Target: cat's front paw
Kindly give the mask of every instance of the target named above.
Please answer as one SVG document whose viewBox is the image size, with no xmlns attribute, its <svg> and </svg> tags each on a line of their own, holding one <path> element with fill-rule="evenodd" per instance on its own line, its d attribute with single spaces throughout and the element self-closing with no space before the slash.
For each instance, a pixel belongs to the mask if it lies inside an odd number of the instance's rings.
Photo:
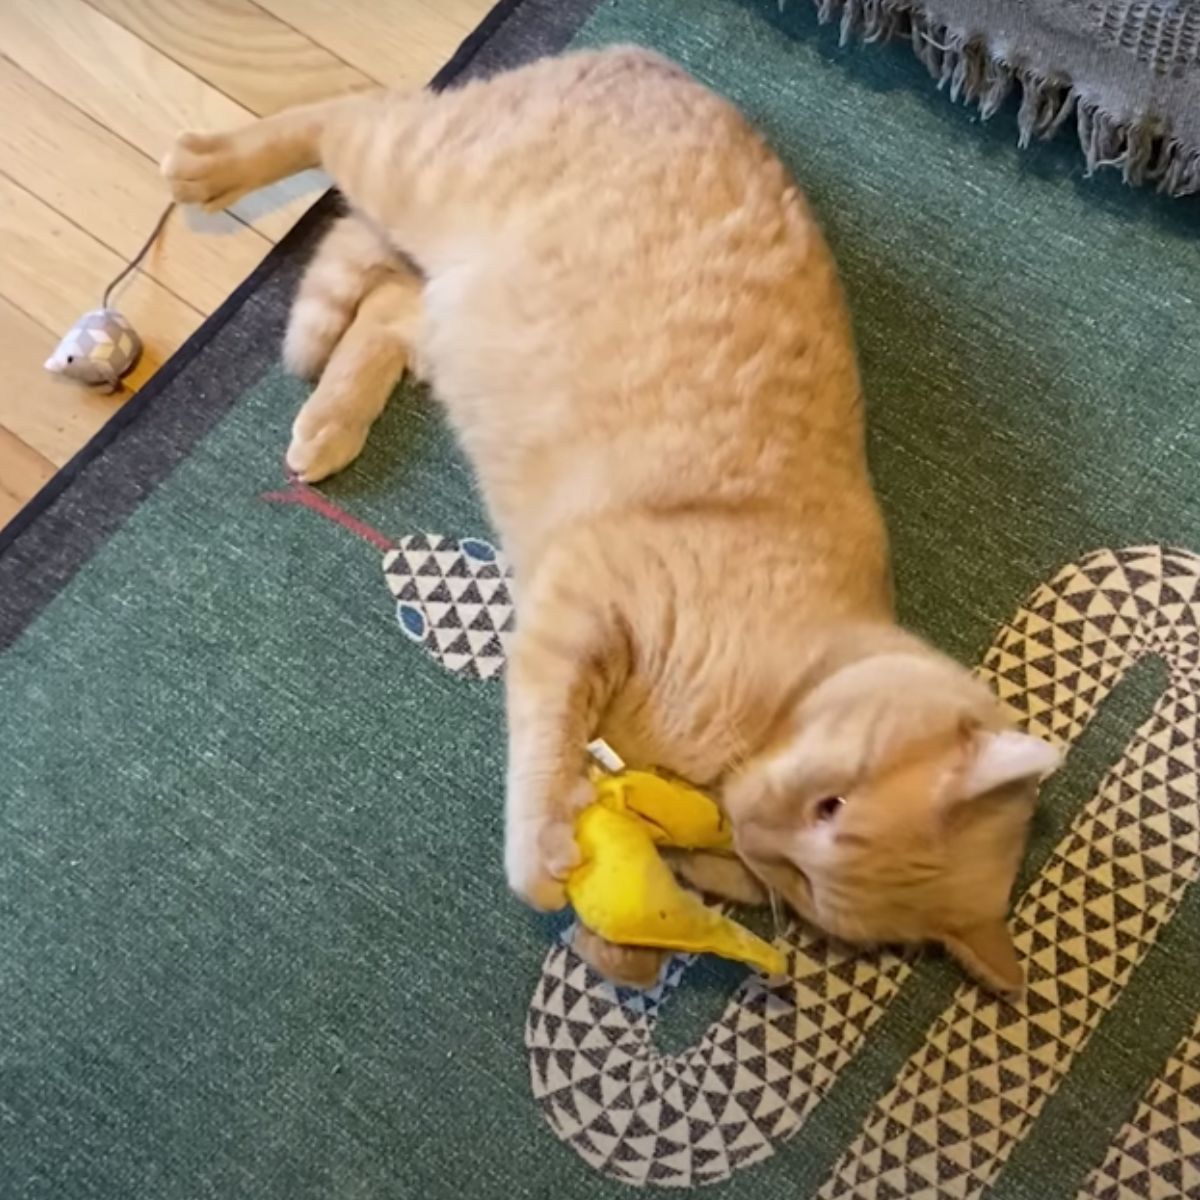
<svg viewBox="0 0 1200 1200">
<path fill-rule="evenodd" d="M 566 907 L 568 902 L 564 880 L 552 875 L 537 863 L 524 859 L 517 862 L 506 861 L 506 873 L 510 889 L 525 903 L 539 912 L 556 912 Z"/>
<path fill-rule="evenodd" d="M 574 835 L 574 819 L 576 808 L 565 806 L 561 815 L 521 819 L 510 815 L 506 830 L 505 865 L 509 887 L 531 907 L 544 912 L 558 911 L 567 905 L 566 880 L 570 873 L 582 860 Z"/>
<path fill-rule="evenodd" d="M 176 202 L 199 204 L 210 210 L 225 208 L 245 191 L 240 182 L 243 174 L 234 146 L 234 140 L 229 134 L 185 132 L 178 135 L 174 143 L 163 159 L 160 169 Z"/>
<path fill-rule="evenodd" d="M 293 426 L 293 436 L 286 454 L 287 468 L 303 483 L 316 483 L 347 467 L 362 452 L 370 426 L 336 417 L 308 415 L 302 410 Z"/>
<path fill-rule="evenodd" d="M 506 842 L 506 875 L 512 891 L 533 908 L 545 912 L 557 911 L 567 906 L 566 878 L 580 860 L 578 848 L 574 842 L 572 825 L 551 825 L 529 824 L 518 830 L 509 832 Z"/>
<path fill-rule="evenodd" d="M 741 904 L 756 906 L 767 904 L 769 898 L 766 889 L 739 859 L 723 854 L 689 851 L 670 851 L 663 855 L 680 881 L 708 895 Z"/>
</svg>

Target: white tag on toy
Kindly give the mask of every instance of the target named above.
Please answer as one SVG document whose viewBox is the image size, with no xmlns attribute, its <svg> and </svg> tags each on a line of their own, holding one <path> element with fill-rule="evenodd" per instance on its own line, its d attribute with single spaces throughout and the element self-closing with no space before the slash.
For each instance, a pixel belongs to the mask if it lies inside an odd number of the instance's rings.
<svg viewBox="0 0 1200 1200">
<path fill-rule="evenodd" d="M 596 764 L 609 773 L 617 774 L 625 770 L 626 764 L 612 747 L 603 738 L 597 738 L 588 744 L 587 752 Z"/>
</svg>

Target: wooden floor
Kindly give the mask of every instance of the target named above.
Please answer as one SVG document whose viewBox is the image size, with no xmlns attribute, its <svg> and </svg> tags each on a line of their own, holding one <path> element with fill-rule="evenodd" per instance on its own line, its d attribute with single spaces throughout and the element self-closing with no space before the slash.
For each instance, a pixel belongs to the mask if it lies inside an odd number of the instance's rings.
<svg viewBox="0 0 1200 1200">
<path fill-rule="evenodd" d="M 379 83 L 396 85 L 425 83 L 482 17 L 493 0 L 0 0 L 0 278 L 0 527 L 97 431 L 127 396 L 103 397 L 45 372 L 41 364 L 77 317 L 99 304 L 103 288 L 145 239 L 166 199 L 155 165 L 179 128 L 223 129 L 291 104 Z M 143 268 L 113 298 L 145 340 L 147 353 L 127 383 L 138 388 L 260 260 L 322 190 L 324 181 L 314 175 L 247 198 L 228 213 L 209 218 L 176 210 Z"/>
</svg>

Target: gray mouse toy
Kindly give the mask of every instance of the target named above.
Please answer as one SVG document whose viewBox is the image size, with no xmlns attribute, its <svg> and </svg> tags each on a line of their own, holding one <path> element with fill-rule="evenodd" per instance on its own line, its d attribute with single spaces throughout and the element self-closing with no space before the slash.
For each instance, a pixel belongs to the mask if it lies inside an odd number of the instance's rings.
<svg viewBox="0 0 1200 1200">
<path fill-rule="evenodd" d="M 102 308 L 87 313 L 74 324 L 44 364 L 47 370 L 85 384 L 112 392 L 119 387 L 121 378 L 135 365 L 142 351 L 141 340 L 127 319 L 113 308 Z"/>
<path fill-rule="evenodd" d="M 105 288 L 100 308 L 86 313 L 70 329 L 44 364 L 45 369 L 91 387 L 113 392 L 118 389 L 122 377 L 136 365 L 143 348 L 142 341 L 127 318 L 108 304 L 114 290 L 141 262 L 160 233 L 174 206 L 173 201 L 165 207 L 149 237 L 131 261 Z"/>
</svg>

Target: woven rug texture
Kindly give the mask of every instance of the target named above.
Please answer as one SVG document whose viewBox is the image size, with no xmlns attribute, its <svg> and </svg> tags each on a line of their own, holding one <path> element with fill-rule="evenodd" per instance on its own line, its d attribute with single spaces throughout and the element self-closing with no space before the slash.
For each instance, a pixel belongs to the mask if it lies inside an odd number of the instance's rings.
<svg viewBox="0 0 1200 1200">
<path fill-rule="evenodd" d="M 1067 747 L 1066 765 L 1045 790 L 1012 918 L 1031 987 L 1017 1008 L 989 998 L 940 958 L 854 953 L 793 927 L 794 979 L 771 988 L 729 964 L 680 958 L 652 994 L 614 990 L 590 973 L 563 943 L 565 921 L 530 914 L 506 893 L 501 864 L 504 645 L 513 621 L 505 564 L 453 439 L 428 395 L 403 385 L 355 466 L 316 492 L 285 486 L 280 457 L 304 388 L 274 361 L 290 290 L 320 219 L 284 250 L 133 416 L 0 555 L 0 1195 L 7 1200 L 373 1200 L 389 1197 L 612 1200 L 635 1186 L 709 1186 L 730 1200 L 930 1197 L 1083 1200 L 1200 1196 L 1200 763 L 1200 428 L 1197 423 L 1200 238 L 1181 206 L 1083 174 L 1071 147 L 1016 148 L 1017 112 L 1003 109 L 987 127 L 932 94 L 924 68 L 903 46 L 844 47 L 811 6 L 764 0 L 523 0 L 493 21 L 467 69 L 480 72 L 562 46 L 638 41 L 670 54 L 749 113 L 809 191 L 843 269 L 862 356 L 874 470 L 892 530 L 903 619 L 986 677 L 1035 730 Z"/>
</svg>

